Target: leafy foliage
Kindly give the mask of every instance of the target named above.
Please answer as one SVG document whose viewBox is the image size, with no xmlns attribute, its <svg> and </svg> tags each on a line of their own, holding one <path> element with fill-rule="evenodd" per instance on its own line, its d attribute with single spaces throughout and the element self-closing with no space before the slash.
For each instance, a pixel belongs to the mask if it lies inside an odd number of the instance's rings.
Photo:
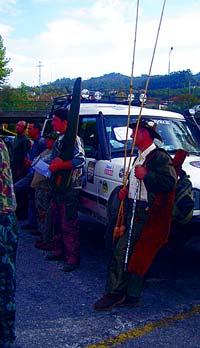
<svg viewBox="0 0 200 348">
<path fill-rule="evenodd" d="M 3 45 L 3 40 L 0 34 L 0 86 L 3 85 L 6 80 L 7 76 L 8 77 L 12 70 L 6 67 L 10 60 L 11 59 L 6 58 L 6 49 Z"/>
<path fill-rule="evenodd" d="M 5 85 L 2 89 L 0 95 L 0 109 L 4 111 L 26 111 L 24 110 L 35 111 L 46 110 L 51 107 L 52 102 L 52 98 L 43 96 L 42 100 L 40 98 L 36 92 L 30 90 L 30 88 L 23 83 L 21 83 L 21 86 L 17 88 L 12 88 L 9 86 Z"/>
</svg>

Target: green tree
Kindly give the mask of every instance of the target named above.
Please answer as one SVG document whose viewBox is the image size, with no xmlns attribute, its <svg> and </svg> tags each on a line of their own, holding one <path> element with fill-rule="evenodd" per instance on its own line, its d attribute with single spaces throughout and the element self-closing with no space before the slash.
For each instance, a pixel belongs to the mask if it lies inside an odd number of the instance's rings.
<svg viewBox="0 0 200 348">
<path fill-rule="evenodd" d="M 6 58 L 6 49 L 3 45 L 3 40 L 1 34 L 0 36 L 0 86 L 1 86 L 5 83 L 6 79 L 10 74 L 12 70 L 7 67 L 8 62 L 9 64 L 10 59 Z"/>
<path fill-rule="evenodd" d="M 200 102 L 200 100 L 195 96 L 191 94 L 186 94 L 182 95 L 172 98 L 171 102 L 168 109 L 172 111 L 181 112 L 185 109 L 187 109 L 191 108 L 195 105 L 199 104 Z"/>
</svg>

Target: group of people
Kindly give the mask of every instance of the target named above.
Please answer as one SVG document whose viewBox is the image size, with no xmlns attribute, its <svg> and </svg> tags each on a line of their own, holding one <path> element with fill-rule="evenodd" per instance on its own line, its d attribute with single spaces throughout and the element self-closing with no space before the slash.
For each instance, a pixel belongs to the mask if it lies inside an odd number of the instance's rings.
<svg viewBox="0 0 200 348">
<path fill-rule="evenodd" d="M 25 154 L 20 166 L 27 169 L 26 175 L 14 183 L 15 194 L 19 195 L 19 200 L 23 197 L 28 195 L 28 224 L 22 225 L 22 229 L 27 229 L 31 230 L 33 234 L 40 237 L 34 246 L 43 250 L 54 250 L 54 254 L 50 254 L 45 257 L 49 261 L 64 261 L 63 271 L 67 272 L 72 271 L 78 267 L 80 262 L 80 243 L 79 234 L 78 211 L 79 195 L 82 179 L 82 168 L 85 163 L 84 149 L 78 135 L 76 138 L 73 152 L 71 160 L 66 161 L 62 160 L 62 152 L 64 147 L 65 135 L 67 128 L 68 109 L 61 108 L 54 112 L 52 123 L 52 131 L 44 137 L 41 137 L 41 129 L 38 123 L 29 124 L 28 129 L 28 135 L 32 142 L 30 150 Z M 70 181 L 64 191 L 59 191 L 53 178 L 59 170 L 62 177 L 65 171 L 70 172 Z M 46 176 L 44 173 L 38 172 L 37 165 L 39 160 L 48 165 L 48 169 L 47 174 L 52 173 Z M 20 138 L 17 143 L 21 145 L 23 136 L 25 148 L 25 139 L 27 142 L 27 136 L 22 132 L 20 136 L 19 133 L 16 138 Z M 16 132 L 18 128 L 20 121 L 16 127 Z M 14 146 L 14 152 L 16 152 L 16 146 Z"/>
<path fill-rule="evenodd" d="M 49 250 L 55 251 L 46 256 L 46 261 L 64 261 L 63 272 L 71 272 L 78 268 L 80 263 L 80 247 L 78 213 L 79 195 L 82 179 L 82 170 L 85 163 L 85 158 L 83 145 L 78 135 L 75 142 L 73 153 L 70 160 L 66 160 L 62 157 L 67 128 L 68 110 L 60 108 L 54 111 L 52 123 L 53 132 L 47 135 L 46 140 L 40 136 L 40 125 L 32 123 L 28 127 L 28 138 L 25 134 L 27 124 L 21 120 L 16 127 L 17 135 L 14 143 L 15 147 L 15 156 L 11 161 L 14 182 L 13 186 L 8 154 L 3 141 L 0 142 L 0 217 L 2 222 L 0 226 L 0 279 L 7 279 L 0 286 L 0 328 L 3 334 L 0 339 L 1 348 L 11 347 L 15 336 L 14 325 L 15 303 L 14 299 L 15 287 L 15 264 L 18 233 L 17 222 L 15 215 L 16 208 L 14 191 L 17 196 L 23 190 L 27 190 L 29 197 L 29 225 L 24 228 L 37 228 L 42 236 L 37 246 Z M 134 124 L 129 125 L 133 129 L 132 136 L 138 149 L 138 155 L 134 162 L 129 174 L 127 186 L 120 189 L 117 198 L 126 206 L 125 215 L 126 229 L 122 235 L 114 235 L 113 249 L 109 262 L 105 293 L 93 306 L 96 311 L 109 310 L 118 305 L 135 306 L 140 301 L 144 277 L 158 251 L 167 241 L 170 228 L 177 176 L 172 160 L 168 153 L 158 148 L 155 140 L 162 141 L 161 136 L 157 133 L 155 123 L 150 120 L 140 120 L 139 127 Z M 37 172 L 35 164 L 40 159 L 48 165 L 48 173 L 47 177 Z M 60 178 L 66 172 L 70 172 L 68 184 L 63 192 L 58 189 Z M 20 154 L 21 162 L 16 161 L 17 154 Z M 13 306 L 6 306 L 9 301 Z M 44 247 L 50 243 L 49 249 Z M 7 292 L 9 297 L 4 298 Z"/>
<path fill-rule="evenodd" d="M 41 235 L 41 248 L 51 241 L 54 245 L 54 254 L 47 255 L 48 261 L 60 260 L 64 261 L 63 272 L 72 272 L 80 265 L 80 247 L 78 213 L 79 192 L 81 187 L 82 177 L 82 168 L 85 163 L 84 149 L 78 135 L 75 141 L 74 149 L 70 161 L 61 160 L 64 143 L 64 135 L 67 129 L 68 109 L 59 109 L 54 112 L 52 124 L 53 131 L 45 137 L 41 137 L 41 126 L 37 123 L 32 123 L 27 126 L 26 121 L 19 121 L 16 126 L 16 135 L 11 156 L 2 139 L 0 141 L 0 257 L 0 348 L 11 348 L 15 340 L 15 323 L 16 257 L 18 238 L 18 221 L 26 216 L 24 209 L 28 205 L 28 224 L 21 227 L 25 229 L 31 229 L 33 233 Z M 65 171 L 70 173 L 68 182 L 65 191 L 59 191 L 49 176 L 44 175 L 34 169 L 40 159 L 48 165 L 48 172 L 52 178 L 59 171 L 61 177 Z M 28 195 L 28 204 L 23 204 Z M 26 136 L 26 128 L 28 133 Z"/>
</svg>

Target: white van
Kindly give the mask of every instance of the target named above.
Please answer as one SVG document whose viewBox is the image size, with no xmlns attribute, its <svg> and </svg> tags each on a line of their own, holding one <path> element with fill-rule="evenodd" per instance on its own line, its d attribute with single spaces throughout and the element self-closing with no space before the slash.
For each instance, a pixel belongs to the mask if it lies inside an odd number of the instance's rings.
<svg viewBox="0 0 200 348">
<path fill-rule="evenodd" d="M 122 184 L 124 161 L 124 148 L 128 114 L 128 105 L 94 102 L 90 103 L 81 103 L 80 108 L 79 133 L 84 142 L 86 157 L 86 163 L 84 177 L 84 186 L 81 192 L 81 198 L 80 211 L 93 216 L 97 221 L 107 225 L 109 221 L 108 216 L 108 203 L 115 188 Z M 189 155 L 184 162 L 183 169 L 189 174 L 193 186 L 194 200 L 195 204 L 193 218 L 194 221 L 200 221 L 200 145 L 195 131 L 187 123 L 182 114 L 155 109 L 143 108 L 142 113 L 142 118 L 146 118 L 154 120 L 157 124 L 157 131 L 161 135 L 164 142 L 162 146 L 173 156 L 178 148 L 184 149 L 188 151 Z M 136 121 L 139 115 L 140 107 L 134 106 L 130 107 L 131 122 Z M 132 143 L 132 139 L 130 138 L 127 145 L 127 155 L 129 155 Z M 44 131 L 46 132 L 52 120 L 48 119 L 44 125 Z"/>
</svg>

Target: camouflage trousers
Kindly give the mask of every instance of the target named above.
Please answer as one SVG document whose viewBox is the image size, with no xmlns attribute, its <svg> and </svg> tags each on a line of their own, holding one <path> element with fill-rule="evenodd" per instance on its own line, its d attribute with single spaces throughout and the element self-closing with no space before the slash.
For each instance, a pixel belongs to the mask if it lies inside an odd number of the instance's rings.
<svg viewBox="0 0 200 348">
<path fill-rule="evenodd" d="M 47 189 L 40 188 L 36 188 L 35 191 L 35 202 L 37 213 L 38 224 L 38 228 L 42 235 L 42 240 L 46 243 L 50 243 L 53 239 L 54 235 L 54 231 L 51 219 L 51 197 L 52 199 L 51 191 Z"/>
<path fill-rule="evenodd" d="M 18 240 L 18 227 L 16 218 L 15 213 L 4 214 L 0 213 L 0 348 L 12 348 L 15 338 L 15 314 L 16 308 L 15 301 L 16 279 L 16 255 Z"/>
</svg>

